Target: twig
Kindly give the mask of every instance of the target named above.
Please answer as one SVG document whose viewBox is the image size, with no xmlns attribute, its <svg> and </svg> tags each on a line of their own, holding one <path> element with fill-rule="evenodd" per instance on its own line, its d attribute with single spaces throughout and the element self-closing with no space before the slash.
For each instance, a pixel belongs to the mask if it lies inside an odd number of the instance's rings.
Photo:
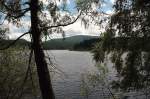
<svg viewBox="0 0 150 99">
<path fill-rule="evenodd" d="M 33 49 L 32 48 L 30 54 L 29 59 L 28 66 L 24 80 L 20 88 L 21 89 L 19 97 L 16 99 L 21 99 L 21 98 L 23 94 L 23 92 L 24 86 L 27 80 L 28 76 L 29 72 L 30 74 L 31 68 L 31 62 L 33 53 Z"/>
<path fill-rule="evenodd" d="M 25 35 L 30 33 L 31 32 L 27 32 L 25 33 L 20 36 L 15 40 L 11 43 L 3 48 L 0 48 L 0 50 L 5 50 L 9 48 L 13 45 L 19 40 L 21 39 L 19 38 L 21 38 Z"/>
<path fill-rule="evenodd" d="M 47 53 L 48 56 L 44 58 L 47 58 L 49 62 L 49 64 L 52 68 L 57 70 L 65 76 L 67 77 L 68 76 L 64 73 L 66 72 L 64 72 L 60 69 L 55 66 L 51 60 L 49 54 Z"/>
<path fill-rule="evenodd" d="M 10 15 L 10 17 L 12 17 L 16 19 L 21 17 L 25 15 L 25 12 L 26 14 L 29 10 L 30 12 L 30 9 L 28 7 L 25 11 L 20 13 L 20 14 L 16 16 Z"/>
<path fill-rule="evenodd" d="M 109 91 L 113 99 L 116 99 L 114 95 L 108 86 L 107 87 L 107 88 Z"/>
<path fill-rule="evenodd" d="M 59 24 L 51 26 L 44 27 L 47 29 L 56 28 L 57 27 L 61 27 L 62 25 L 62 27 L 70 25 L 76 22 L 80 17 L 82 13 L 82 11 L 80 11 L 80 13 L 76 18 L 76 19 L 69 23 L 63 24 Z"/>
<path fill-rule="evenodd" d="M 30 8 L 21 9 L 17 10 L 11 9 L 13 8 L 8 7 L 8 4 L 7 6 L 4 2 L 3 5 L 7 10 L 14 12 L 17 12 L 29 10 Z M 11 4 L 14 5 L 16 3 Z M 16 4 L 18 4 L 17 2 Z"/>
<path fill-rule="evenodd" d="M 3 25 L 6 19 L 7 19 L 7 15 L 2 22 L 1 21 L 0 25 Z"/>
</svg>

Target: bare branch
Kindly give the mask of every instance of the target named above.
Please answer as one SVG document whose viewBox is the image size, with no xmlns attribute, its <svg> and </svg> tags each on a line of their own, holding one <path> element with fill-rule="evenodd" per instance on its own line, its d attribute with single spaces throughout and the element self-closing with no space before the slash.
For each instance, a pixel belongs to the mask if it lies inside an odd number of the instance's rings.
<svg viewBox="0 0 150 99">
<path fill-rule="evenodd" d="M 76 18 L 76 19 L 69 23 L 64 24 L 66 23 L 62 24 L 58 24 L 53 26 L 49 26 L 45 27 L 45 29 L 49 29 L 58 27 L 62 27 L 70 25 L 76 22 L 80 17 L 82 13 L 82 12 L 81 10 L 79 14 Z"/>
<path fill-rule="evenodd" d="M 30 2 L 18 3 L 20 2 L 12 2 L 14 3 L 9 3 L 9 5 L 19 4 L 20 5 L 30 5 Z"/>
<path fill-rule="evenodd" d="M 26 2 L 22 5 L 30 5 L 30 2 Z"/>
<path fill-rule="evenodd" d="M 16 43 L 19 39 L 23 37 L 25 35 L 30 33 L 28 32 L 25 33 L 20 36 L 15 40 L 11 43 L 5 47 L 4 48 L 0 48 L 0 50 L 5 50 L 9 48 Z"/>
<path fill-rule="evenodd" d="M 22 12 L 18 15 L 14 16 L 16 15 L 9 15 L 7 16 L 12 17 L 16 19 L 21 17 L 25 15 L 25 13 L 27 13 L 30 9 L 31 8 L 22 9 L 25 11 L 23 12 Z"/>
<path fill-rule="evenodd" d="M 7 13 L 1 10 L 0 11 L 0 12 L 6 15 Z"/>
<path fill-rule="evenodd" d="M 16 10 L 9 8 L 11 7 L 8 7 L 5 3 L 3 4 L 5 8 L 9 11 L 15 12 L 14 13 L 23 11 L 28 9 L 30 8 L 20 9 L 18 10 L 14 9 Z M 14 5 L 14 4 L 15 3 L 11 4 Z M 25 2 L 25 4 L 26 4 L 26 3 Z"/>
<path fill-rule="evenodd" d="M 25 15 L 25 13 L 29 11 L 30 9 L 30 7 L 22 9 L 16 10 L 17 9 L 12 9 L 9 7 L 4 3 L 3 5 L 5 8 L 6 9 L 11 12 L 13 13 L 12 14 L 13 14 L 19 13 L 17 14 L 19 15 L 11 15 L 11 14 L 12 13 L 5 13 L 8 15 L 6 16 L 12 17 L 16 19 L 21 17 Z M 29 4 L 29 2 L 25 2 L 27 3 L 23 3 L 25 4 Z M 5 12 L 0 11 L 3 13 Z"/>
<path fill-rule="evenodd" d="M 7 15 L 2 22 L 1 21 L 0 25 L 3 25 L 6 19 L 7 19 Z"/>
<path fill-rule="evenodd" d="M 31 65 L 33 53 L 33 49 L 31 49 L 31 50 L 28 63 L 28 67 L 26 72 L 25 77 L 18 91 L 19 92 L 20 90 L 20 94 L 17 99 L 21 99 L 21 97 L 22 97 L 25 84 L 28 78 L 29 75 L 31 77 L 32 76 L 31 71 Z"/>
</svg>

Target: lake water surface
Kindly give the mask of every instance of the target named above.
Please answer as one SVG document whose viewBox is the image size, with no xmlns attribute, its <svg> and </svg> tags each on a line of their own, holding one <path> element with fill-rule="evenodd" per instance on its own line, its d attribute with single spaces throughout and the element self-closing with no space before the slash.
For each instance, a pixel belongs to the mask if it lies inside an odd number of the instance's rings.
<svg viewBox="0 0 150 99">
<path fill-rule="evenodd" d="M 53 74 L 52 73 L 53 85 L 55 91 L 56 97 L 58 99 L 85 99 L 85 97 L 82 97 L 84 96 L 80 94 L 81 78 L 82 77 L 81 75 L 88 72 L 96 72 L 95 62 L 94 61 L 92 57 L 92 54 L 89 52 L 70 51 L 67 50 L 53 50 L 51 51 L 47 51 L 47 54 L 49 54 L 51 58 L 51 59 L 55 65 L 59 70 L 57 70 L 57 73 Z M 100 92 L 98 91 L 94 93 L 90 95 L 89 95 L 88 99 L 106 99 L 106 97 L 102 97 Z"/>
<path fill-rule="evenodd" d="M 52 70 L 51 75 L 53 87 L 56 97 L 56 99 L 114 99 L 110 93 L 109 89 L 107 87 L 100 85 L 95 87 L 97 88 L 91 91 L 88 91 L 88 96 L 83 96 L 83 93 L 81 96 L 81 92 L 82 78 L 83 74 L 92 73 L 97 73 L 97 68 L 95 67 L 95 63 L 93 59 L 92 54 L 89 52 L 72 51 L 64 50 L 53 50 L 49 51 L 46 51 L 46 56 L 48 56 L 49 55 L 54 65 L 54 66 L 55 69 L 50 68 L 51 72 Z M 105 64 L 104 65 L 108 67 L 109 72 L 108 73 L 109 76 L 107 77 L 108 81 L 114 79 L 116 70 L 113 68 L 113 64 L 111 63 L 109 58 L 105 60 Z M 131 97 L 129 97 L 130 95 L 126 97 L 126 96 L 123 98 L 118 98 L 121 99 L 150 99 L 150 98 L 145 98 L 145 96 L 141 95 L 137 97 L 132 97 L 133 93 L 130 94 L 132 94 Z M 111 92 L 116 93 L 111 89 L 110 88 Z M 135 93 L 136 96 L 139 94 Z M 86 83 L 85 81 L 85 85 L 86 87 Z M 123 94 L 125 94 L 124 92 Z"/>
</svg>

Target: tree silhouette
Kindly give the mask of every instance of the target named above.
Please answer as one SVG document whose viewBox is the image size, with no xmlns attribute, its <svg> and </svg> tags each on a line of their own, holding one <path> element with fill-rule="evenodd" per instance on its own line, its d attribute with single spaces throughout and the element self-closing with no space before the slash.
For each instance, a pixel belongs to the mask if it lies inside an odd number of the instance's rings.
<svg viewBox="0 0 150 99">
<path fill-rule="evenodd" d="M 41 44 L 41 40 L 43 36 L 46 36 L 55 32 L 64 34 L 62 27 L 72 24 L 78 20 L 81 15 L 82 17 L 82 22 L 87 26 L 89 22 L 89 20 L 94 19 L 95 16 L 99 17 L 100 10 L 99 9 L 99 13 L 95 10 L 92 9 L 92 5 L 93 3 L 97 5 L 98 6 L 100 6 L 100 0 L 88 0 L 88 2 L 85 1 L 87 0 L 77 0 L 76 5 L 76 11 L 74 12 L 78 12 L 78 16 L 71 16 L 71 14 L 66 13 L 65 15 L 61 15 L 61 10 L 67 10 L 65 3 L 63 5 L 62 8 L 57 5 L 56 0 L 45 0 L 46 4 L 45 2 L 41 0 L 0 0 L 0 11 L 3 16 L 4 16 L 3 20 L 1 24 L 3 24 L 5 20 L 19 26 L 20 24 L 21 19 L 27 17 L 29 14 L 31 21 L 31 27 L 28 32 L 24 33 L 13 42 L 7 46 L 3 48 L 0 49 L 3 50 L 8 48 L 15 43 L 22 37 L 25 35 L 29 34 L 31 37 L 31 48 L 32 48 L 34 52 L 34 56 L 37 68 L 37 69 L 39 80 L 40 87 L 43 99 L 55 99 L 55 96 L 52 87 L 50 76 L 48 69 L 48 66 L 46 62 L 44 52 Z M 91 18 L 89 19 L 88 19 L 84 16 L 88 16 Z M 48 15 L 46 12 L 44 11 L 48 11 Z"/>
<path fill-rule="evenodd" d="M 108 53 L 112 53 L 111 59 L 114 64 L 115 62 L 115 67 L 118 73 L 118 77 L 121 78 L 116 81 L 115 80 L 114 86 L 118 87 L 122 89 L 126 90 L 130 88 L 139 89 L 144 88 L 148 88 L 150 80 L 149 78 L 150 76 L 150 55 L 149 43 L 150 39 L 150 23 L 149 19 L 150 13 L 149 7 L 150 9 L 150 1 L 148 0 L 116 0 L 114 7 L 115 9 L 115 13 L 111 16 L 111 20 L 109 22 L 109 27 L 108 27 L 106 32 L 102 34 L 102 40 L 100 43 L 96 44 L 95 48 L 93 51 L 95 60 L 98 62 L 103 62 L 105 57 Z M 126 56 L 124 60 L 122 57 L 124 53 L 125 54 L 126 52 Z"/>
<path fill-rule="evenodd" d="M 70 18 L 70 21 L 65 23 L 64 24 L 64 20 L 62 19 L 63 22 L 58 24 L 59 23 L 55 24 L 57 20 L 56 19 L 55 10 L 56 12 L 56 5 L 54 2 L 50 2 L 49 4 L 50 8 L 49 7 L 50 13 L 50 14 L 52 18 L 50 23 L 46 23 L 47 19 L 45 22 L 40 19 L 42 17 L 42 13 L 40 13 L 39 15 L 40 10 L 42 12 L 42 7 L 41 9 L 42 0 L 40 3 L 39 0 L 28 0 L 30 1 L 22 0 L 11 0 L 5 1 L 7 0 L 1 0 L 0 3 L 1 11 L 4 15 L 6 20 L 7 19 L 9 22 L 13 22 L 15 24 L 19 24 L 20 18 L 24 17 L 27 12 L 28 14 L 30 10 L 31 20 L 31 27 L 29 32 L 23 34 L 19 37 L 13 42 L 10 45 L 3 48 L 1 50 L 7 49 L 8 48 L 16 42 L 22 37 L 27 34 L 30 34 L 32 39 L 32 48 L 34 52 L 35 61 L 36 63 L 39 80 L 40 87 L 43 99 L 53 99 L 55 98 L 52 86 L 48 69 L 48 66 L 46 62 L 45 57 L 41 43 L 41 37 L 45 31 L 48 33 L 47 29 L 48 30 L 54 31 L 51 29 L 56 27 L 56 29 L 54 30 L 62 31 L 61 28 L 58 27 L 62 26 L 66 26 L 75 22 L 79 17 L 79 16 L 75 19 L 71 20 L 71 19 L 68 15 L 68 18 Z M 47 26 L 44 26 L 45 25 Z"/>
</svg>

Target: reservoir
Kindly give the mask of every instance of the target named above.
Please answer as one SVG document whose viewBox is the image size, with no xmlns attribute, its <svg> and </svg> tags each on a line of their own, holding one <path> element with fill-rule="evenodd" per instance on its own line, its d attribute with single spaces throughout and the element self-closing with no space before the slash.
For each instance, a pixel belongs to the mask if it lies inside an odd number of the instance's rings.
<svg viewBox="0 0 150 99">
<path fill-rule="evenodd" d="M 115 97 L 117 97 L 121 95 L 122 98 L 116 98 L 119 99 L 149 99 L 150 97 L 146 98 L 144 94 L 140 92 L 137 92 L 119 93 L 114 90 L 112 90 L 107 82 L 112 81 L 112 79 L 116 79 L 115 76 L 116 72 L 114 68 L 113 67 L 113 63 L 111 63 L 110 58 L 109 60 L 110 56 L 109 54 L 108 56 L 104 62 L 103 66 L 107 66 L 108 72 L 106 78 L 107 76 L 107 81 L 104 82 L 106 82 L 104 86 L 103 82 L 99 82 L 98 86 L 95 86 L 94 88 L 88 85 L 89 84 L 87 80 L 83 79 L 86 75 L 90 74 L 99 73 L 98 70 L 95 65 L 95 61 L 93 59 L 92 53 L 91 53 L 87 51 L 78 51 L 60 50 L 47 50 L 49 51 L 45 51 L 46 56 L 49 56 L 52 61 L 48 64 L 53 63 L 54 66 L 49 66 L 50 68 L 52 81 L 53 87 L 55 93 L 56 99 L 114 99 L 112 95 L 113 94 L 114 95 L 115 93 Z"/>
<path fill-rule="evenodd" d="M 53 87 L 56 95 L 56 99 L 86 99 L 86 98 L 91 99 L 109 99 L 110 95 L 108 91 L 109 90 L 102 90 L 106 92 L 105 93 L 101 91 L 101 88 L 94 91 L 86 90 L 88 93 L 87 97 L 85 98 L 85 96 L 81 94 L 82 76 L 87 73 L 93 73 L 97 71 L 96 66 L 95 68 L 95 63 L 90 52 L 71 51 L 65 50 L 53 50 L 49 51 L 46 51 L 46 55 L 49 55 L 55 67 L 54 68 L 56 69 L 49 69 L 53 71 L 51 72 Z"/>
</svg>

